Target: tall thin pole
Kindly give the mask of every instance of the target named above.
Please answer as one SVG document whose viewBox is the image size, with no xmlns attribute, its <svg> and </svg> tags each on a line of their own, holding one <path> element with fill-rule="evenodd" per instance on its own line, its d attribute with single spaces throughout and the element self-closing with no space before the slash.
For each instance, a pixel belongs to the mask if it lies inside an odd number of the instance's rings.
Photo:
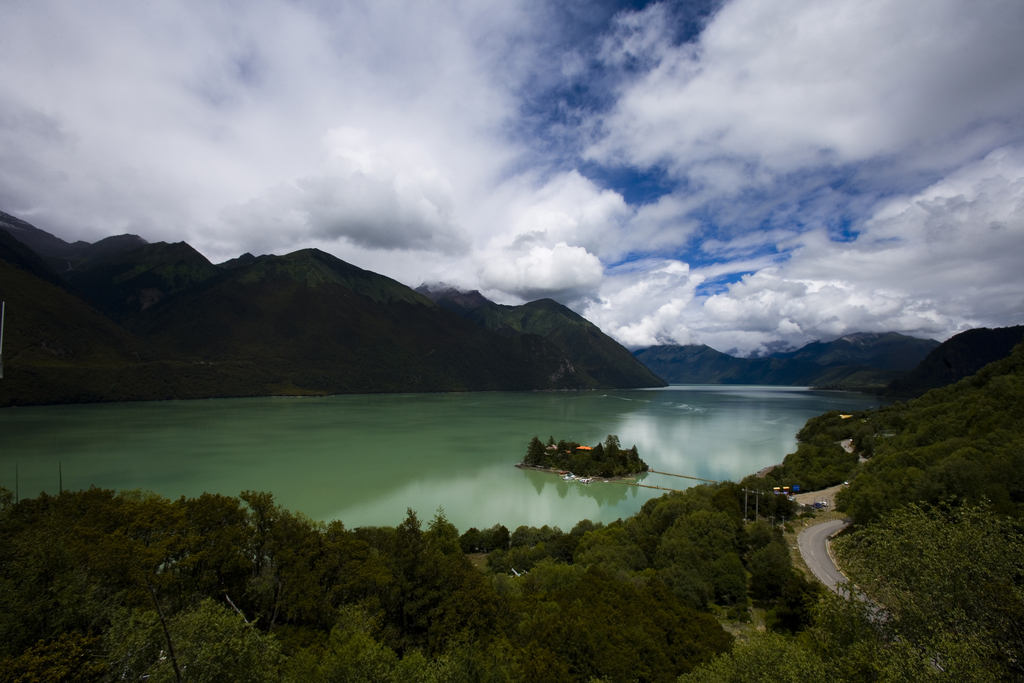
<svg viewBox="0 0 1024 683">
<path fill-rule="evenodd" d="M 0 303 L 0 379 L 4 378 L 3 377 L 3 369 L 2 353 L 3 333 L 4 322 L 5 306 L 5 301 Z"/>
<path fill-rule="evenodd" d="M 59 494 L 62 494 L 62 464 L 59 460 Z"/>
<path fill-rule="evenodd" d="M 15 501 L 16 503 L 20 500 L 19 477 L 18 466 L 16 463 L 16 492 Z"/>
</svg>

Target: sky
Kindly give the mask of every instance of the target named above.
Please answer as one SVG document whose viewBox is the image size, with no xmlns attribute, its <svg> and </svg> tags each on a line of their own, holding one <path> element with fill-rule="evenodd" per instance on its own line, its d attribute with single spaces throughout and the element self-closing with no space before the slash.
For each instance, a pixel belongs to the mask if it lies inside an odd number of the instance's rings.
<svg viewBox="0 0 1024 683">
<path fill-rule="evenodd" d="M 131 232 L 153 241 L 186 241 L 215 263 L 243 254 L 283 254 L 311 246 L 411 286 L 441 281 L 510 305 L 548 296 L 574 309 L 626 346 L 702 343 L 735 355 L 760 355 L 854 332 L 895 332 L 943 340 L 964 329 L 1024 324 L 1024 3 L 1016 0 L 696 0 L 677 2 L 414 0 L 210 0 L 173 2 L 0 0 L 0 209 L 72 242 Z"/>
</svg>

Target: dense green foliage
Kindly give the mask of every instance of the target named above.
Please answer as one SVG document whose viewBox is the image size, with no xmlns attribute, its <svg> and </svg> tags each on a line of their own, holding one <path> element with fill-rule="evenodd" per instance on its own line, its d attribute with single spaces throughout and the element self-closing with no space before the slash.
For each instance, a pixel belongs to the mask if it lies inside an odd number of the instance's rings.
<svg viewBox="0 0 1024 683">
<path fill-rule="evenodd" d="M 1024 538 L 1019 522 L 985 508 L 940 506 L 927 509 L 912 505 L 896 510 L 878 523 L 838 540 L 835 547 L 845 572 L 857 589 L 858 599 L 846 599 L 824 592 L 813 607 L 813 624 L 793 640 L 772 633 L 743 644 L 710 664 L 680 678 L 681 683 L 720 681 L 742 683 L 820 680 L 843 683 L 932 681 L 954 683 L 1024 681 Z"/>
<path fill-rule="evenodd" d="M 709 665 L 681 677 L 680 681 L 770 681 L 827 680 L 839 683 L 873 681 L 1023 681 L 1024 673 L 1024 427 L 1024 343 L 1007 356 L 954 385 L 936 389 L 911 402 L 843 417 L 833 412 L 810 420 L 799 435 L 800 447 L 768 476 L 787 483 L 808 482 L 822 486 L 850 476 L 851 485 L 839 493 L 838 503 L 852 515 L 859 530 L 836 540 L 835 551 L 855 591 L 855 600 L 824 593 L 814 605 L 805 598 L 783 600 L 810 623 L 795 641 L 771 634 L 742 644 Z M 857 465 L 836 443 L 847 438 L 869 460 Z M 772 620 L 777 629 L 789 615 L 778 607 Z"/>
<path fill-rule="evenodd" d="M 818 490 L 849 480 L 857 468 L 860 456 L 869 457 L 874 454 L 876 441 L 890 433 L 894 427 L 886 422 L 893 416 L 884 411 L 858 411 L 844 414 L 839 411 L 832 411 L 810 419 L 797 434 L 797 451 L 786 456 L 782 464 L 767 474 L 768 479 L 779 485 L 800 485 L 803 491 Z M 850 438 L 853 453 L 848 452 L 839 443 Z"/>
<path fill-rule="evenodd" d="M 556 527 L 520 527 L 512 533 L 509 551 L 493 551 L 487 558 L 492 570 L 500 574 L 529 571 L 532 577 L 537 567 L 571 565 L 576 573 L 594 565 L 635 582 L 662 582 L 680 602 L 696 609 L 706 609 L 713 603 L 733 610 L 735 615 L 745 611 L 748 591 L 778 613 L 780 628 L 799 628 L 785 601 L 786 590 L 815 590 L 806 586 L 789 586 L 794 577 L 790 557 L 779 527 L 764 521 L 744 525 L 742 518 L 743 491 L 737 485 L 728 483 L 717 486 L 702 486 L 648 501 L 636 516 L 604 526 L 583 520 L 567 534 Z M 781 507 L 785 497 L 775 497 Z"/>
<path fill-rule="evenodd" d="M 278 507 L 268 493 L 245 492 L 238 498 L 214 495 L 170 501 L 151 494 L 93 489 L 18 501 L 0 490 L 0 642 L 0 679 L 129 680 L 175 681 L 175 664 L 186 680 L 549 681 L 669 681 L 730 648 L 731 638 L 705 610 L 718 603 L 738 617 L 746 613 L 750 595 L 770 609 L 781 630 L 804 628 L 807 620 L 788 606 L 786 592 L 795 580 L 782 534 L 766 522 L 742 523 L 742 491 L 734 484 L 698 487 L 649 501 L 636 516 L 605 526 L 583 521 L 568 533 L 546 527 L 471 529 L 461 536 L 440 511 L 424 529 L 412 510 L 398 527 L 346 529 L 340 522 L 318 523 Z M 473 568 L 463 550 L 489 550 L 487 571 Z"/>
<path fill-rule="evenodd" d="M 464 553 L 488 553 L 494 550 L 507 549 L 510 544 L 510 535 L 508 529 L 503 525 L 497 524 L 492 527 L 481 531 L 474 526 L 469 529 L 459 538 L 460 546 Z"/>
<path fill-rule="evenodd" d="M 987 366 L 975 375 L 950 386 L 932 390 L 919 399 L 870 411 L 856 412 L 845 419 L 836 411 L 811 419 L 798 434 L 798 451 L 787 456 L 783 464 L 767 474 L 770 481 L 785 485 L 800 484 L 804 490 L 814 490 L 849 480 L 851 485 L 839 493 L 837 500 L 841 510 L 847 510 L 857 524 L 865 524 L 908 502 L 936 504 L 953 497 L 968 501 L 990 500 L 994 511 L 1017 516 L 1024 514 L 1024 345 L 1018 345 L 1008 357 Z M 851 438 L 854 454 L 845 453 L 838 442 Z"/>
<path fill-rule="evenodd" d="M 786 456 L 784 463 L 766 475 L 771 481 L 784 485 L 800 484 L 804 490 L 815 490 L 850 480 L 850 486 L 839 493 L 838 504 L 859 524 L 868 523 L 903 504 L 917 501 L 936 504 L 953 496 L 968 501 L 989 500 L 995 511 L 1018 516 L 1024 513 L 1024 345 L 1018 345 L 1008 357 L 987 366 L 975 375 L 950 386 L 932 390 L 919 399 L 874 410 L 855 412 L 845 419 L 836 410 L 810 420 L 798 434 L 798 450 Z M 839 443 L 850 438 L 854 453 L 847 453 Z"/>
<path fill-rule="evenodd" d="M 1020 516 L 1024 513 L 1024 344 L 1019 344 L 1010 356 L 987 366 L 975 375 L 950 386 L 934 390 L 907 404 L 899 404 L 879 411 L 890 428 L 876 446 L 874 457 L 866 463 L 839 500 L 858 524 L 867 523 L 906 502 L 920 501 L 934 504 L 954 496 L 967 501 L 990 500 L 995 511 Z"/>
<path fill-rule="evenodd" d="M 531 439 L 522 464 L 529 466 L 568 471 L 582 477 L 598 476 L 603 477 L 624 476 L 648 471 L 648 466 L 639 456 L 635 445 L 628 449 L 622 449 L 617 435 L 608 435 L 604 443 L 599 443 L 593 447 L 585 447 L 575 442 L 561 440 L 556 444 L 552 436 L 546 445 L 536 436 Z"/>
</svg>

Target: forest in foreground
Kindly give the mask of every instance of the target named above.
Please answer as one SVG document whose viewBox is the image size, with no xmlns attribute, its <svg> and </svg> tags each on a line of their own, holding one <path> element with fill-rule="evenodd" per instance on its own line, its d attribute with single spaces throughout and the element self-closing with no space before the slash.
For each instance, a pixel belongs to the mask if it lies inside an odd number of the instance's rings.
<svg viewBox="0 0 1024 683">
<path fill-rule="evenodd" d="M 846 417 L 829 414 L 811 420 L 799 434 L 800 447 L 768 478 L 699 486 L 651 500 L 634 516 L 604 526 L 583 521 L 567 532 L 549 527 L 470 529 L 460 534 L 439 509 L 425 524 L 412 509 L 397 527 L 346 528 L 342 522 L 319 523 L 277 506 L 268 492 L 169 500 L 143 492 L 93 489 L 15 501 L 6 489 L 0 497 L 0 679 L 15 681 L 840 681 L 1024 681 L 1024 485 L 1024 346 L 955 385 L 908 403 Z M 781 522 L 797 513 L 784 496 L 765 495 L 759 520 L 744 519 L 743 487 L 768 491 L 783 481 L 830 481 L 840 475 L 852 482 L 839 499 L 857 526 L 834 544 L 841 564 L 856 587 L 854 600 L 836 597 L 795 569 Z M 835 440 L 851 438 L 867 462 L 848 462 Z M 761 614 L 764 629 L 738 627 Z"/>
</svg>

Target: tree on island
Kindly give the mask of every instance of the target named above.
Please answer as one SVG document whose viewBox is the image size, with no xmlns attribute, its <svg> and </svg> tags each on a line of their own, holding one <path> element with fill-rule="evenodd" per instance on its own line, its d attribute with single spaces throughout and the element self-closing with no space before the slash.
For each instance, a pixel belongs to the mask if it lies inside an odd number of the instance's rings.
<svg viewBox="0 0 1024 683">
<path fill-rule="evenodd" d="M 546 445 L 536 436 L 531 439 L 522 464 L 528 466 L 570 471 L 581 476 L 598 476 L 602 477 L 625 476 L 648 471 L 648 465 L 640 459 L 635 445 L 628 449 L 622 449 L 617 435 L 608 435 L 605 441 L 593 447 L 587 447 L 575 442 L 562 440 L 556 444 L 552 436 Z"/>
</svg>

